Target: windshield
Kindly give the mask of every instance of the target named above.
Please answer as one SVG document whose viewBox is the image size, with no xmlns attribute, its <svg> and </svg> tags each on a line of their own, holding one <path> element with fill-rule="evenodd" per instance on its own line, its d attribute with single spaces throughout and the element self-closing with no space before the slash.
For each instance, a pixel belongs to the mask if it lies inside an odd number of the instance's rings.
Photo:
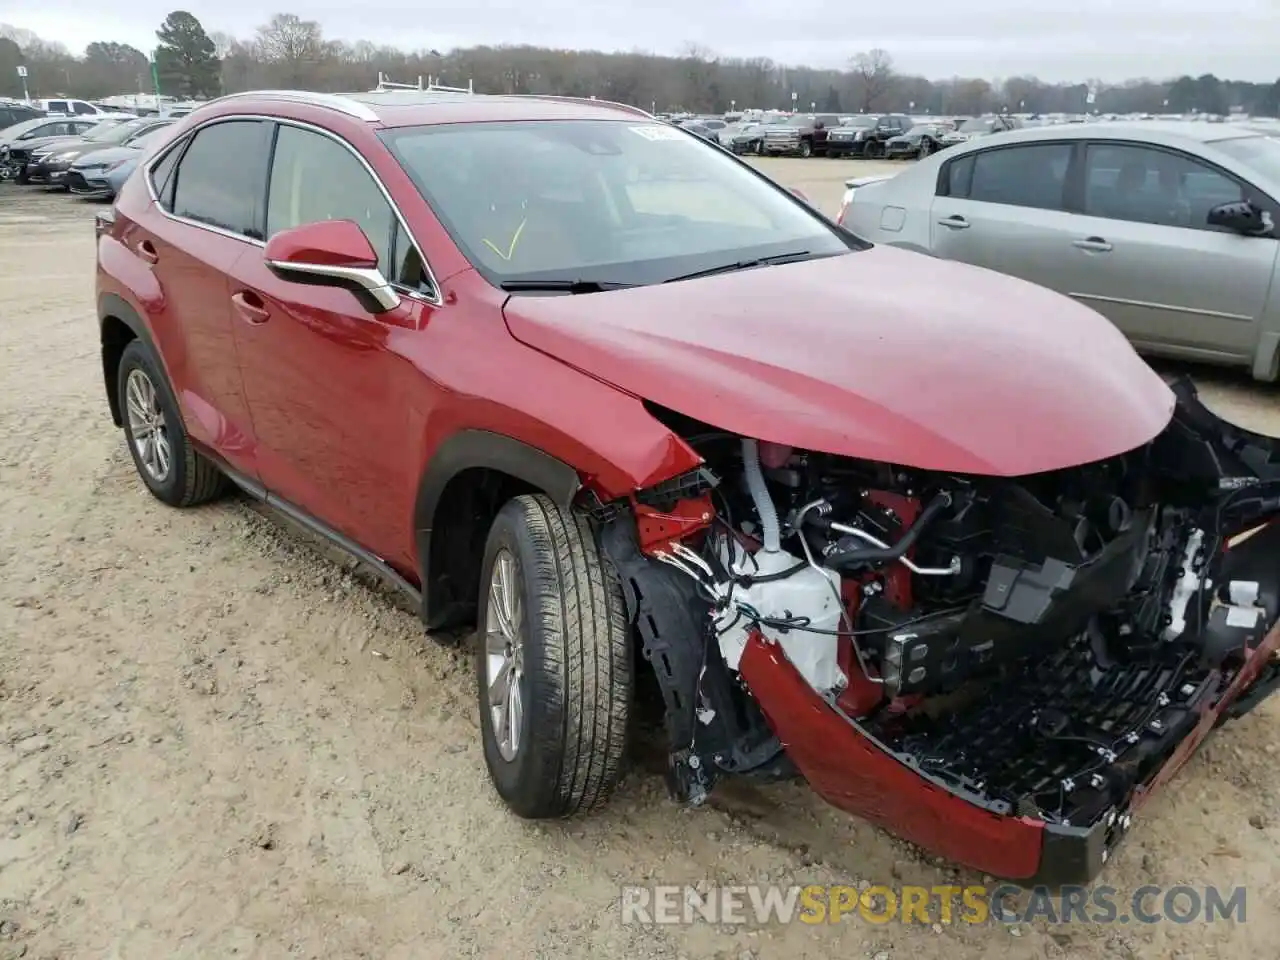
<svg viewBox="0 0 1280 960">
<path fill-rule="evenodd" d="M 85 135 L 85 139 L 101 143 L 121 144 L 141 130 L 153 123 L 155 121 L 145 118 L 141 118 L 122 122 L 116 121 L 111 126 L 99 125 Z"/>
<path fill-rule="evenodd" d="M 82 139 L 97 142 L 112 142 L 108 139 L 108 135 L 116 130 L 122 123 L 118 120 L 110 120 L 101 122 L 90 128 L 82 135 Z"/>
<path fill-rule="evenodd" d="M 1267 135 L 1235 138 L 1213 142 L 1212 146 L 1236 160 L 1246 164 L 1264 176 L 1274 184 L 1280 184 L 1280 136 Z"/>
<path fill-rule="evenodd" d="M 158 136 L 164 132 L 168 124 L 156 127 L 155 129 L 144 134 L 131 141 L 127 146 L 140 149 L 144 148 Z"/>
<path fill-rule="evenodd" d="M 878 118 L 870 116 L 855 116 L 841 121 L 841 125 L 860 128 L 868 128 L 876 126 Z"/>
<path fill-rule="evenodd" d="M 965 133 L 978 133 L 987 132 L 991 129 L 992 121 L 987 119 L 971 119 L 963 122 L 958 128 L 958 132 Z"/>
<path fill-rule="evenodd" d="M 467 257 L 492 282 L 541 279 L 587 280 L 629 284 L 658 282 L 747 260 L 800 253 L 817 256 L 849 252 L 852 243 L 803 204 L 718 148 L 665 124 L 615 121 L 560 121 L 448 124 L 388 130 L 380 134 Z"/>
</svg>

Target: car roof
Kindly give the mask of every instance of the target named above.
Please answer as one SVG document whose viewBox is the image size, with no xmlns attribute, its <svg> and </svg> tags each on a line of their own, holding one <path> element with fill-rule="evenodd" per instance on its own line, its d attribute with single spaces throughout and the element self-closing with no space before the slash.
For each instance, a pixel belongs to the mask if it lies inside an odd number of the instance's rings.
<svg viewBox="0 0 1280 960">
<path fill-rule="evenodd" d="M 1099 139 L 1132 140 L 1173 147 L 1184 147 L 1190 144 L 1204 144 L 1226 140 L 1267 135 L 1254 128 L 1231 124 L 1221 124 L 1193 121 L 1110 121 L 1078 124 L 1059 124 L 1029 127 L 997 133 L 970 142 L 966 147 L 975 149 L 996 144 L 1024 141 Z"/>
<path fill-rule="evenodd" d="M 200 113 L 204 107 L 233 103 L 245 109 L 271 107 L 277 110 L 283 104 L 327 109 L 382 127 L 393 127 L 468 122 L 567 119 L 656 121 L 648 112 L 632 106 L 585 98 L 532 95 L 486 95 L 457 90 L 412 89 L 344 94 L 329 94 L 287 90 L 252 91 L 221 97 L 202 105 L 193 114 Z"/>
</svg>

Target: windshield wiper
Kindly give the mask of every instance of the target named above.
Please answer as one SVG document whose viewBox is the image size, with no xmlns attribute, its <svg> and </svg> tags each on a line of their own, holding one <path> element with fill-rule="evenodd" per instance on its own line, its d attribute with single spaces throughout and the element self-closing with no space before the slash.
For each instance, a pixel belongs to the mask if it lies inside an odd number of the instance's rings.
<svg viewBox="0 0 1280 960">
<path fill-rule="evenodd" d="M 664 283 L 675 282 L 749 269 L 762 266 L 783 264 L 793 262 L 798 262 L 813 258 L 811 251 L 803 250 L 772 256 L 747 259 L 727 264 L 721 265 L 666 279 Z"/>
<path fill-rule="evenodd" d="M 511 280 L 499 282 L 499 286 L 502 290 L 510 292 L 563 292 L 571 294 L 581 294 L 594 293 L 631 287 L 636 284 L 623 282 L 576 279 L 549 279 L 545 280 Z"/>
</svg>

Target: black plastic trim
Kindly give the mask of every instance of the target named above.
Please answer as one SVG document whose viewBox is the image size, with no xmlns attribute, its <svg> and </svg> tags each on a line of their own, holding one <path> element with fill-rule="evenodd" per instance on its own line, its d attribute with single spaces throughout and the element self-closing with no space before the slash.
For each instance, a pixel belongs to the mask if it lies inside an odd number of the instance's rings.
<svg viewBox="0 0 1280 960">
<path fill-rule="evenodd" d="M 270 492 L 260 483 L 229 466 L 223 459 L 213 456 L 220 470 L 238 487 L 248 495 L 282 514 L 308 531 L 330 543 L 369 569 L 408 597 L 416 607 L 421 603 L 421 592 L 380 558 L 302 509 Z"/>
<path fill-rule="evenodd" d="M 109 364 L 105 341 L 103 339 L 103 330 L 106 319 L 110 317 L 120 321 L 132 331 L 136 337 L 145 343 L 163 367 L 163 360 L 156 348 L 148 329 L 135 309 L 125 300 L 117 294 L 105 293 L 98 298 L 98 313 L 104 384 L 112 420 L 115 426 L 121 427 L 123 423 L 117 391 L 113 387 L 115 369 Z"/>
<path fill-rule="evenodd" d="M 446 625 L 449 614 L 438 591 L 439 577 L 433 577 L 430 567 L 431 538 L 437 507 L 448 483 L 463 470 L 481 468 L 495 470 L 521 480 L 542 491 L 566 509 L 571 506 L 581 486 L 579 475 L 572 466 L 512 437 L 486 430 L 462 430 L 446 439 L 435 452 L 420 482 L 414 513 L 415 536 L 422 587 L 422 616 L 429 630 Z"/>
<path fill-rule="evenodd" d="M 1039 864 L 1036 874 L 1029 878 L 1010 878 L 1024 887 L 1042 886 L 1055 888 L 1066 885 L 1087 885 L 1097 877 L 1109 856 L 1108 839 L 1112 830 L 1104 819 L 1089 827 L 1064 826 L 1059 824 L 1045 824 Z"/>
</svg>

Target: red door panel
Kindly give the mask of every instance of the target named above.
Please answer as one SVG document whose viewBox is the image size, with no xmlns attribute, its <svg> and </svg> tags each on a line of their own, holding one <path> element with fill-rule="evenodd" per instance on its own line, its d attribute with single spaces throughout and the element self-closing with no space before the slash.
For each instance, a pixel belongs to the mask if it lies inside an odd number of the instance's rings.
<svg viewBox="0 0 1280 960">
<path fill-rule="evenodd" d="M 149 315 L 157 345 L 164 356 L 188 433 L 245 475 L 256 478 L 254 430 L 243 387 L 233 332 L 227 275 L 238 258 L 249 252 L 260 254 L 260 248 L 240 240 L 165 217 L 153 211 L 137 231 L 132 231 L 128 242 L 154 273 L 163 293 L 156 308 Z"/>
<path fill-rule="evenodd" d="M 418 334 L 434 307 L 408 298 L 394 311 L 375 316 L 365 311 L 348 290 L 286 282 L 271 273 L 257 252 L 238 261 L 232 273 L 230 302 L 244 383 L 256 431 L 261 479 L 268 490 L 307 512 L 407 574 L 417 571 L 412 545 L 412 520 L 402 506 L 413 501 L 419 471 L 412 442 L 423 413 L 424 381 L 412 364 L 397 352 L 397 341 Z"/>
</svg>

